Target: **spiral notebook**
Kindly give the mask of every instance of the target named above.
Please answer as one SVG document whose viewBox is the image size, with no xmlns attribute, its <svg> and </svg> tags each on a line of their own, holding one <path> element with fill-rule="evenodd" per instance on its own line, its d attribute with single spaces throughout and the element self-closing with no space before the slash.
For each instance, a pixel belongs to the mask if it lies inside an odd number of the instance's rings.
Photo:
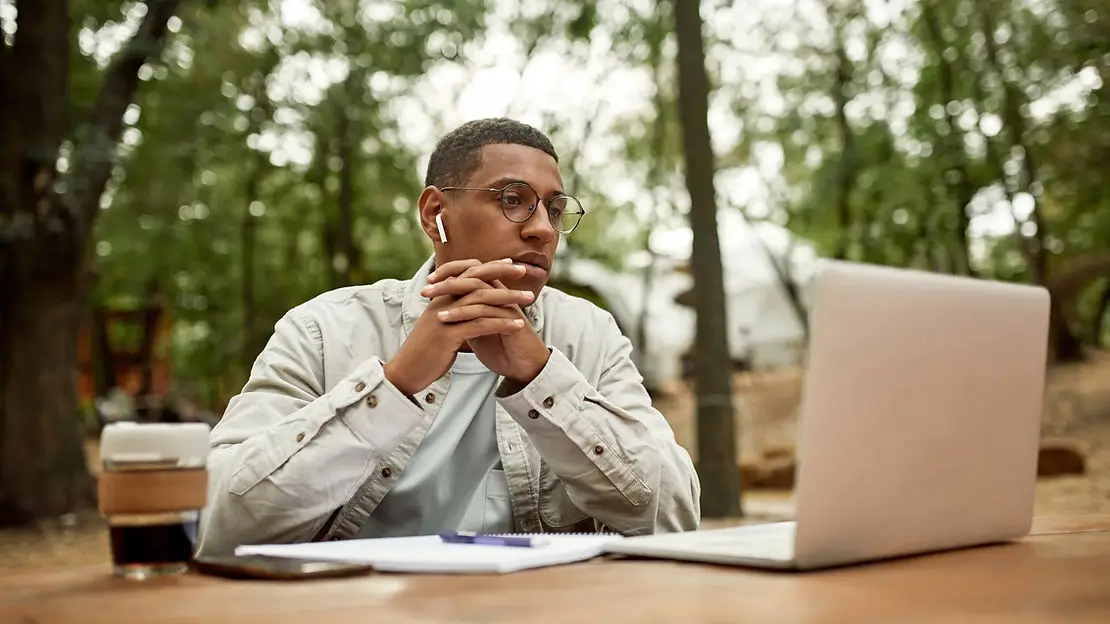
<svg viewBox="0 0 1110 624">
<path fill-rule="evenodd" d="M 543 538 L 544 544 L 528 547 L 518 547 L 446 543 L 437 535 L 406 537 L 361 539 L 293 544 L 241 545 L 234 551 L 238 555 L 260 555 L 302 559 L 350 562 L 370 564 L 378 571 L 417 573 L 503 573 L 584 561 L 603 555 L 606 544 L 623 538 L 618 534 L 545 534 L 515 534 Z"/>
</svg>

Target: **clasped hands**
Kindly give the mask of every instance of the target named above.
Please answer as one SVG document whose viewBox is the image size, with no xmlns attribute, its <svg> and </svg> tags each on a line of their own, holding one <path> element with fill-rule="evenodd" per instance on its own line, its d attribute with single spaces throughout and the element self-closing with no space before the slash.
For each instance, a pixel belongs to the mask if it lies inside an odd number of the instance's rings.
<svg viewBox="0 0 1110 624">
<path fill-rule="evenodd" d="M 477 260 L 459 260 L 443 264 L 431 273 L 421 294 L 430 299 L 430 303 L 414 325 L 413 330 L 391 360 L 384 365 L 385 377 L 404 394 L 410 395 L 429 385 L 447 372 L 460 349 L 467 345 L 486 367 L 505 378 L 513 389 L 525 387 L 546 366 L 550 353 L 543 341 L 529 326 L 521 307 L 533 303 L 533 292 L 509 290 L 502 281 L 511 281 L 524 276 L 525 268 L 505 259 L 483 263 Z"/>
</svg>

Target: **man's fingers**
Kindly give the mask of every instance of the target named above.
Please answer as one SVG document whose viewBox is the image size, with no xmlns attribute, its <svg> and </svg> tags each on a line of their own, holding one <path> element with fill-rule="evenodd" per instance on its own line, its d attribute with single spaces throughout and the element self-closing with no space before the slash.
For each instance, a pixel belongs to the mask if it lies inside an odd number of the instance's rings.
<svg viewBox="0 0 1110 624">
<path fill-rule="evenodd" d="M 468 268 L 482 263 L 475 259 L 466 259 L 462 260 L 451 261 L 438 266 L 429 275 L 427 279 L 428 283 L 434 283 L 448 278 L 457 276 L 464 272 Z"/>
<path fill-rule="evenodd" d="M 456 277 L 433 285 L 429 285 L 422 289 L 421 294 L 426 297 L 434 299 L 444 296 L 461 297 L 467 295 L 476 290 L 492 289 L 492 286 L 482 280 L 475 278 Z"/>
<path fill-rule="evenodd" d="M 502 259 L 484 263 L 476 259 L 465 259 L 447 262 L 437 267 L 429 276 L 427 280 L 430 283 L 436 283 L 454 277 L 460 276 L 468 270 L 484 264 L 491 264 L 505 266 L 512 266 L 512 259 Z"/>
<path fill-rule="evenodd" d="M 531 304 L 535 297 L 534 293 L 530 291 L 520 291 L 526 294 L 526 300 L 521 300 L 510 305 L 523 315 L 523 306 L 527 306 Z M 507 287 L 499 280 L 494 280 L 491 285 L 494 287 L 494 290 L 507 290 Z"/>
<path fill-rule="evenodd" d="M 469 321 L 482 318 L 515 319 L 519 318 L 519 313 L 508 307 L 484 304 L 472 304 L 470 305 L 457 305 L 439 312 L 437 316 L 443 323 L 456 323 Z"/>
<path fill-rule="evenodd" d="M 452 323 L 467 321 L 482 317 L 513 318 L 519 318 L 521 313 L 519 306 L 528 304 L 533 298 L 533 294 L 529 291 L 519 291 L 504 289 L 487 288 L 473 291 L 462 297 L 449 302 L 445 302 L 446 308 L 437 312 L 437 317 L 441 322 Z M 459 278 L 451 281 L 458 281 L 465 278 Z"/>
<path fill-rule="evenodd" d="M 472 259 L 448 262 L 438 267 L 427 278 L 429 285 L 460 277 L 477 277 L 486 281 L 501 279 L 510 279 L 522 277 L 526 272 L 525 267 L 515 264 L 509 259 L 497 260 L 485 263 Z"/>
<path fill-rule="evenodd" d="M 461 343 L 478 337 L 499 334 L 512 334 L 524 327 L 524 320 L 517 318 L 503 318 L 484 317 L 456 324 L 451 326 L 452 330 L 457 332 L 456 336 Z"/>
<path fill-rule="evenodd" d="M 492 284 L 503 279 L 513 279 L 523 277 L 526 273 L 526 268 L 521 265 L 514 264 L 510 261 L 495 261 L 470 267 L 463 272 L 459 277 L 475 277 Z"/>
<path fill-rule="evenodd" d="M 481 278 L 474 278 L 474 276 L 463 275 L 439 283 L 427 285 L 419 292 L 428 299 L 434 299 L 441 295 L 463 296 L 469 293 L 480 290 L 493 289 L 493 284 Z M 496 290 L 501 290 L 505 287 L 502 286 Z"/>
<path fill-rule="evenodd" d="M 472 291 L 462 297 L 458 298 L 455 305 L 485 304 L 497 306 L 503 306 L 526 305 L 530 304 L 534 297 L 532 291 L 520 291 L 505 289 L 499 289 L 491 287 Z"/>
</svg>

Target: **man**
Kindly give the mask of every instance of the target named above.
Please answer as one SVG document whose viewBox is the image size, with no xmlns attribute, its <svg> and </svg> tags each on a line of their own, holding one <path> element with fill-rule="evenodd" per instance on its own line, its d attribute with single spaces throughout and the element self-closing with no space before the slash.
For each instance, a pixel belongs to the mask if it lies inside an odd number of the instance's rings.
<svg viewBox="0 0 1110 624">
<path fill-rule="evenodd" d="M 590 303 L 545 286 L 559 238 L 574 229 L 583 213 L 578 201 L 564 193 L 555 150 L 546 136 L 529 126 L 505 118 L 468 122 L 443 138 L 432 153 L 419 206 L 420 223 L 434 245 L 434 254 L 409 281 L 389 280 L 331 291 L 293 309 L 278 321 L 245 386 L 211 434 L 209 502 L 201 518 L 198 554 L 229 553 L 239 544 L 431 534 L 442 531 L 521 532 L 615 531 L 627 535 L 696 529 L 700 518 L 700 485 L 688 453 L 677 444 L 666 420 L 654 409 L 630 358 L 631 346 L 608 313 Z"/>
</svg>

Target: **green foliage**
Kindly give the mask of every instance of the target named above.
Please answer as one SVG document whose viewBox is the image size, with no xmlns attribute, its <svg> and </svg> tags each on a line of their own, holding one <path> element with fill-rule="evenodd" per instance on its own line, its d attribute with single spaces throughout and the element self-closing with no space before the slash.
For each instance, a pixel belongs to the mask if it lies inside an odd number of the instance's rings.
<svg viewBox="0 0 1110 624">
<path fill-rule="evenodd" d="M 746 150 L 759 141 L 772 141 L 783 149 L 787 182 L 798 194 L 780 208 L 789 215 L 789 226 L 830 254 L 847 237 L 850 258 L 881 263 L 914 264 L 913 259 L 932 269 L 952 270 L 954 249 L 961 245 L 961 211 L 971 219 L 990 209 L 985 194 L 1031 193 L 1037 200 L 1050 264 L 1108 246 L 1110 239 L 1095 224 L 1106 211 L 1099 177 L 1089 175 L 1097 159 L 1105 158 L 1110 141 L 1110 108 L 1098 109 L 1106 91 L 1108 14 L 1083 0 L 1061 2 L 1061 12 L 1037 12 L 1024 3 L 959 1 L 950 3 L 922 2 L 885 24 L 871 21 L 857 3 L 839 4 L 820 21 L 829 26 L 829 40 L 816 40 L 800 31 L 811 23 L 800 19 L 795 29 L 787 17 L 772 39 L 803 40 L 802 72 L 782 72 L 777 86 L 787 104 L 782 113 L 769 117 L 750 111 L 746 127 L 757 127 L 756 118 L 770 119 L 772 131 L 750 134 L 738 149 Z M 1104 79 L 1081 109 L 1061 108 L 1047 115 L 1034 116 L 1030 106 L 1076 78 L 1082 70 L 1089 82 L 1097 75 Z M 985 243 L 991 251 L 981 262 L 984 272 L 1009 279 L 1027 279 L 1023 260 L 1014 261 L 1016 242 L 1003 238 Z M 1022 160 L 1016 158 L 1004 83 L 1013 84 L 1021 111 L 1022 136 L 1035 167 L 1035 179 L 1023 181 Z M 993 21 L 1000 73 L 992 68 L 983 32 L 986 17 Z M 868 41 L 865 55 L 855 54 L 838 66 L 837 50 L 855 41 Z M 908 44 L 903 64 L 884 63 L 878 50 Z M 832 207 L 846 188 L 852 221 L 846 228 Z M 847 137 L 836 116 L 841 105 L 849 120 Z M 961 202 L 965 187 L 976 197 L 969 207 Z M 837 89 L 845 95 L 844 105 L 836 104 Z M 983 128 L 996 126 L 988 137 Z"/>
<path fill-rule="evenodd" d="M 129 115 L 119 164 L 90 248 L 97 273 L 93 302 L 124 307 L 163 297 L 174 319 L 174 375 L 215 404 L 237 389 L 274 321 L 289 308 L 335 286 L 409 275 L 431 250 L 416 220 L 415 201 L 422 187 L 419 163 L 430 147 L 403 143 L 397 102 L 436 63 L 465 62 L 488 28 L 508 29 L 528 52 L 556 50 L 570 58 L 640 70 L 654 82 L 650 105 L 582 137 L 566 121 L 594 114 L 576 101 L 543 122 L 563 155 L 564 178 L 590 214 L 567 243 L 571 253 L 620 268 L 629 254 L 644 249 L 651 232 L 684 222 L 682 131 L 678 119 L 671 3 L 561 1 L 497 5 L 480 0 L 432 1 L 317 0 L 306 4 L 319 17 L 295 28 L 280 26 L 278 1 L 185 2 L 163 57 L 143 70 L 138 103 Z M 1042 3 L 921 0 L 900 12 L 870 12 L 860 0 L 832 3 L 813 0 L 754 17 L 726 3 L 703 3 L 714 101 L 741 129 L 738 141 L 716 155 L 720 171 L 755 168 L 762 152 L 781 154 L 782 169 L 767 177 L 769 216 L 814 242 L 821 252 L 869 262 L 957 272 L 968 255 L 980 276 L 1029 281 L 1029 241 L 1044 245 L 1050 275 L 1068 260 L 1110 247 L 1110 196 L 1100 173 L 1110 158 L 1110 12 L 1097 0 L 1060 0 L 1044 11 Z M 102 81 L 109 46 L 97 40 L 126 22 L 140 3 L 72 2 L 74 49 L 70 93 L 74 124 L 88 113 Z M 1033 198 L 1042 229 L 1034 235 L 975 235 L 986 213 L 1024 193 Z M 583 144 L 597 139 L 616 146 L 627 180 L 608 179 L 583 164 Z M 1075 304 L 1075 327 L 1092 327 L 1104 283 L 1094 282 Z M 1047 108 L 1047 98 L 1082 83 L 1082 102 Z M 752 26 L 742 36 L 714 24 L 730 18 Z M 640 194 L 634 200 L 612 189 L 631 180 Z M 995 26 L 995 58 L 984 36 L 985 19 Z M 1033 158 L 1030 178 L 1019 155 L 1023 144 Z M 278 87 L 292 81 L 311 87 L 289 93 Z M 597 39 L 610 42 L 598 58 Z"/>
<path fill-rule="evenodd" d="M 415 200 L 422 187 L 415 151 L 399 142 L 396 119 L 384 105 L 436 60 L 456 56 L 484 25 L 485 2 L 397 3 L 383 12 L 366 10 L 370 3 L 316 2 L 324 26 L 315 32 L 283 30 L 267 2 L 190 3 L 160 63 L 152 65 L 128 123 L 116 187 L 99 220 L 94 247 L 98 277 L 93 297 L 101 304 L 125 308 L 161 296 L 168 302 L 174 321 L 174 375 L 212 402 L 235 390 L 274 322 L 285 310 L 339 284 L 343 262 L 336 246 L 347 230 L 359 251 L 350 278 L 359 282 L 409 275 L 431 251 L 415 219 Z M 276 73 L 303 70 L 301 79 L 324 86 L 313 101 L 273 91 Z M 98 85 L 100 72 L 91 59 L 75 67 L 74 85 Z M 114 14 L 91 12 L 74 21 L 91 30 Z M 339 175 L 343 158 L 350 173 L 349 197 L 341 201 Z M 278 150 L 262 139 L 263 133 L 294 142 L 293 149 Z M 75 106 L 85 106 L 96 88 L 75 90 Z M 350 206 L 350 221 L 341 219 L 340 201 Z M 301 159 L 288 163 L 285 153 Z"/>
</svg>

